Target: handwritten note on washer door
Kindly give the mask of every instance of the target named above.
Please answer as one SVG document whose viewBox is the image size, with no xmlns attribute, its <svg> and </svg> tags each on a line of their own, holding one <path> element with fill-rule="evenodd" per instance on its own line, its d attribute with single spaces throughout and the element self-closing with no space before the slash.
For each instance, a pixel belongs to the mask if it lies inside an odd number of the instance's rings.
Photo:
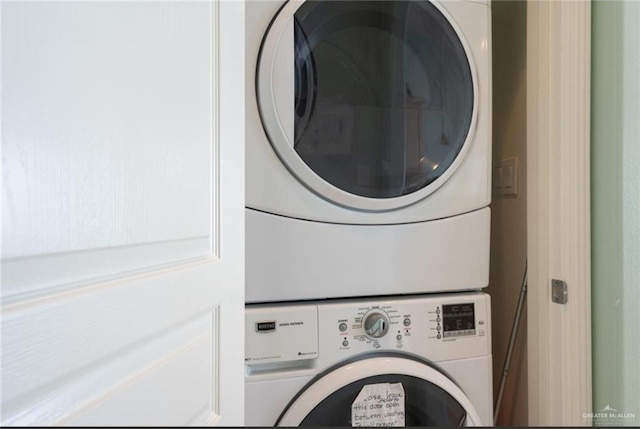
<svg viewBox="0 0 640 429">
<path fill-rule="evenodd" d="M 405 426 L 405 395 L 403 387 L 401 383 L 381 383 L 375 384 L 365 385 L 356 398 L 352 405 L 351 419 L 352 427 L 360 427 L 364 426 L 373 427 L 401 427 Z"/>
</svg>

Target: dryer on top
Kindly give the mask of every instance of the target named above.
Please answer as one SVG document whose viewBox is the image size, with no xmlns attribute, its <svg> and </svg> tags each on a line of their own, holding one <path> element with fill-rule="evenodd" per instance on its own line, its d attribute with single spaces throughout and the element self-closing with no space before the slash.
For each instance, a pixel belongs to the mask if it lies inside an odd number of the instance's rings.
<svg viewBox="0 0 640 429">
<path fill-rule="evenodd" d="M 248 3 L 247 10 L 250 45 L 247 69 L 252 73 L 248 80 L 247 206 L 261 211 L 301 219 L 348 224 L 390 224 L 422 221 L 458 215 L 485 207 L 490 203 L 491 113 L 490 58 L 490 7 L 476 1 L 306 1 Z"/>
<path fill-rule="evenodd" d="M 309 237 L 327 237 L 346 225 L 403 225 L 463 216 L 451 230 L 488 229 L 489 213 L 478 213 L 490 203 L 491 116 L 490 4 L 486 1 L 371 0 L 341 1 L 249 1 L 246 8 L 247 84 L 246 175 L 247 232 L 286 229 L 279 217 L 337 225 L 334 230 Z"/>
</svg>

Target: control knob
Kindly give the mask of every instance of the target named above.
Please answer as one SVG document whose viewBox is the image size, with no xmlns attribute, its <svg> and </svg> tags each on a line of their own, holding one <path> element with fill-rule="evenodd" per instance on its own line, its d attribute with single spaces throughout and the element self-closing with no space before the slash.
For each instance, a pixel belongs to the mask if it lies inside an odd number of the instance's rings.
<svg viewBox="0 0 640 429">
<path fill-rule="evenodd" d="M 366 335 L 371 338 L 380 338 L 387 334 L 389 327 L 390 322 L 386 314 L 378 310 L 374 310 L 365 315 L 364 320 L 364 327 Z"/>
</svg>

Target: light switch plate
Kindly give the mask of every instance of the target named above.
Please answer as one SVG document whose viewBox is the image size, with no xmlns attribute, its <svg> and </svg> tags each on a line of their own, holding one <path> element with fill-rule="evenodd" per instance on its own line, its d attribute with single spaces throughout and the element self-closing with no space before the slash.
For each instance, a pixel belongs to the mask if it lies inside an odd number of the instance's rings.
<svg viewBox="0 0 640 429">
<path fill-rule="evenodd" d="M 499 195 L 510 196 L 517 196 L 517 177 L 518 173 L 517 168 L 518 163 L 517 161 L 517 157 L 508 158 L 498 161 L 494 169 L 494 188 Z"/>
</svg>

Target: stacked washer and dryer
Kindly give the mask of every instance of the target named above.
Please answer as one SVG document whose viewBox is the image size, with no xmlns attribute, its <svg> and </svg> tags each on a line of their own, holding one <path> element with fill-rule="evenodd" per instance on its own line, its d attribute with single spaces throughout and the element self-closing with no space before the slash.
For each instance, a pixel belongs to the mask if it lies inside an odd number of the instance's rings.
<svg viewBox="0 0 640 429">
<path fill-rule="evenodd" d="M 488 285 L 489 267 L 491 171 L 491 14 L 489 0 L 306 0 L 274 1 L 260 0 L 246 4 L 246 121 L 246 369 L 245 424 L 254 425 L 388 426 L 393 425 L 492 425 L 492 387 L 490 299 L 481 289 Z"/>
</svg>

